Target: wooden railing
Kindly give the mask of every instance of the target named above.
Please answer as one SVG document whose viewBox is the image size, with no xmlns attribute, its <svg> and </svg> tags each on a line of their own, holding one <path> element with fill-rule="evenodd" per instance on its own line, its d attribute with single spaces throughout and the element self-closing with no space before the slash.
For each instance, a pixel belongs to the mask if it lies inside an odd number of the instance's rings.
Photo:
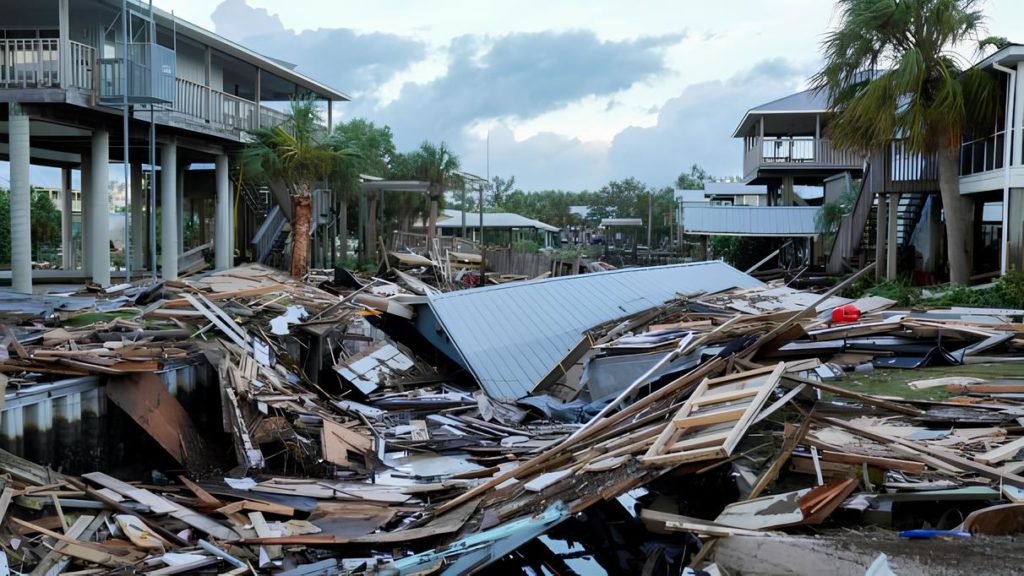
<svg viewBox="0 0 1024 576">
<path fill-rule="evenodd" d="M 860 155 L 850 151 L 834 148 L 829 139 L 809 137 L 770 137 L 750 136 L 745 139 L 744 162 L 744 175 L 749 176 L 763 166 L 787 166 L 798 167 L 807 165 L 845 167 L 859 166 L 861 162 Z"/>
<path fill-rule="evenodd" d="M 286 123 L 290 118 L 289 114 L 263 106 L 260 106 L 259 113 L 259 127 L 266 128 L 274 127 Z"/>
<path fill-rule="evenodd" d="M 427 235 L 419 233 L 396 230 L 392 232 L 390 249 L 394 251 L 402 251 L 409 249 L 420 252 L 426 253 L 428 244 Z M 446 250 L 463 253 L 480 254 L 479 244 L 458 237 L 444 236 L 438 236 L 438 242 L 441 250 Z"/>
<path fill-rule="evenodd" d="M 840 273 L 844 271 L 844 266 L 853 256 L 861 243 L 866 225 L 872 209 L 877 190 L 873 190 L 871 184 L 872 179 L 878 177 L 872 175 L 872 166 L 870 162 L 865 162 L 857 197 L 850 212 L 844 215 L 836 231 L 827 259 L 827 273 Z"/>
<path fill-rule="evenodd" d="M 893 140 L 885 157 L 885 192 L 933 192 L 938 190 L 938 166 L 937 157 L 934 153 L 926 154 L 911 151 L 905 140 Z"/>
<path fill-rule="evenodd" d="M 68 68 L 68 72 L 71 76 L 68 80 L 68 87 L 80 88 L 86 90 L 93 90 L 95 86 L 94 74 L 96 58 L 96 51 L 93 47 L 74 41 L 70 41 L 70 62 Z"/>
<path fill-rule="evenodd" d="M 60 87 L 59 38 L 33 38 L 31 39 L 0 39 L 0 87 L 11 88 L 31 88 Z"/>
<path fill-rule="evenodd" d="M 177 78 L 177 99 L 175 105 L 175 110 L 181 113 L 224 126 L 242 131 L 251 131 L 257 128 L 257 106 L 254 102 L 225 93 L 195 82 L 181 78 Z"/>
<path fill-rule="evenodd" d="M 67 62 L 61 63 L 60 38 L 28 38 L 24 39 L 0 39 L 0 88 L 51 88 L 70 87 L 97 91 L 100 97 L 112 98 L 122 91 L 123 59 L 97 59 L 97 50 L 91 46 L 73 41 L 68 42 Z M 224 127 L 240 131 L 252 131 L 261 126 L 271 127 L 283 124 L 290 118 L 290 114 L 259 105 L 252 101 L 223 92 L 202 84 L 178 77 L 174 79 L 174 111 Z M 159 88 L 153 84 L 158 80 L 146 71 L 167 58 L 173 58 L 173 52 L 165 50 L 159 54 L 147 53 L 133 45 L 130 79 L 130 96 L 135 96 L 137 92 Z M 148 46 L 149 51 L 162 50 L 160 46 Z M 62 73 L 67 75 L 62 83 Z M 158 92 L 166 91 L 161 86 Z"/>
</svg>

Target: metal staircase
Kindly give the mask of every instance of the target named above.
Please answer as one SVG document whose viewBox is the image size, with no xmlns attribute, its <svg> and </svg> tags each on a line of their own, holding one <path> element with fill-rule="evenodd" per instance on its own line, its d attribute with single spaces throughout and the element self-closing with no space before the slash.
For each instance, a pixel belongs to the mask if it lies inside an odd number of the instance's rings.
<svg viewBox="0 0 1024 576">
<path fill-rule="evenodd" d="M 285 246 L 288 236 L 286 232 L 287 217 L 267 186 L 256 185 L 253 181 L 246 179 L 238 168 L 231 172 L 232 182 L 238 198 L 237 207 L 237 239 L 236 246 L 244 247 L 243 260 L 262 263 L 277 267 L 287 264 Z"/>
</svg>

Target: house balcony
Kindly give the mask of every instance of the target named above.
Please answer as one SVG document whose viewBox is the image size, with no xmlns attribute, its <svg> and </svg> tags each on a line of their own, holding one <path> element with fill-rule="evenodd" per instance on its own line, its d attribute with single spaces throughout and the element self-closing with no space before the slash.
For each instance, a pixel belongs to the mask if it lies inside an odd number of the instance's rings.
<svg viewBox="0 0 1024 576">
<path fill-rule="evenodd" d="M 744 182 L 751 183 L 757 180 L 763 180 L 788 176 L 818 178 L 846 170 L 857 171 L 861 169 L 863 161 L 862 156 L 854 152 L 834 148 L 829 139 L 810 136 L 780 137 L 765 136 L 749 136 L 744 139 Z"/>
<path fill-rule="evenodd" d="M 257 128 L 278 126 L 287 121 L 289 114 L 175 75 L 175 51 L 153 44 L 132 44 L 129 49 L 128 80 L 129 104 L 158 105 L 159 122 L 191 129 L 199 129 L 236 138 Z M 63 101 L 102 106 L 119 106 L 123 99 L 123 58 L 107 59 L 97 58 L 96 48 L 73 41 L 63 42 L 58 38 L 0 39 L 0 90 L 20 90 L 19 99 L 34 100 L 26 91 L 64 91 L 77 93 L 77 98 L 67 97 Z M 54 101 L 52 95 L 39 95 L 41 101 Z M 67 57 L 62 59 L 62 44 L 66 44 Z M 148 113 L 137 112 L 140 118 L 148 119 Z"/>
</svg>

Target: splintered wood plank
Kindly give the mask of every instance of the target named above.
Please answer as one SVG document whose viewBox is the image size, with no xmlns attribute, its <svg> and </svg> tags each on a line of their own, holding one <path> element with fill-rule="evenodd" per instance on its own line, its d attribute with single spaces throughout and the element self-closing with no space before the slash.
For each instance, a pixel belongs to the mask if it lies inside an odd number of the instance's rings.
<svg viewBox="0 0 1024 576">
<path fill-rule="evenodd" d="M 728 438 L 732 430 L 728 430 L 723 432 L 698 436 L 677 442 L 669 446 L 669 451 L 673 452 L 677 452 L 706 447 L 714 445 L 719 445 Z"/>
<path fill-rule="evenodd" d="M 203 507 L 210 508 L 219 508 L 225 505 L 221 501 L 183 475 L 178 476 L 179 481 L 195 495 Z"/>
<path fill-rule="evenodd" d="M 122 379 L 111 379 L 105 387 L 107 397 L 123 410 L 180 464 L 193 472 L 202 472 L 205 468 L 205 449 L 201 436 L 195 427 L 189 415 L 173 395 L 169 393 L 161 378 L 153 373 L 145 373 Z"/>
<path fill-rule="evenodd" d="M 167 514 L 175 510 L 175 506 L 165 499 L 147 490 L 135 487 L 101 472 L 83 473 L 83 478 L 101 486 L 149 507 L 151 512 L 155 514 Z"/>
<path fill-rule="evenodd" d="M 713 404 L 731 401 L 754 396 L 759 392 L 760 387 L 751 387 L 724 393 L 704 396 L 695 400 L 693 404 L 696 406 L 704 406 L 709 404 Z"/>
<path fill-rule="evenodd" d="M 82 475 L 88 480 L 148 506 L 154 514 L 168 514 L 196 529 L 222 540 L 231 540 L 239 537 L 236 532 L 206 516 L 164 498 L 147 490 L 135 487 L 100 472 L 93 472 Z"/>
<path fill-rule="evenodd" d="M 44 535 L 64 543 L 60 553 L 107 567 L 132 566 L 144 557 L 145 553 L 133 550 L 116 549 L 112 547 L 106 547 L 96 543 L 84 542 L 68 536 L 47 529 L 17 518 L 10 518 L 13 522 L 24 528 Z"/>
<path fill-rule="evenodd" d="M 66 544 L 63 542 L 58 541 L 46 554 L 40 561 L 30 574 L 33 576 L 45 576 L 61 574 L 70 562 L 70 558 L 62 554 L 61 551 Z M 68 529 L 65 533 L 66 537 L 77 539 L 88 540 L 83 535 L 96 517 L 92 516 L 84 515 L 79 517 Z"/>
<path fill-rule="evenodd" d="M 1012 457 L 1022 450 L 1024 450 L 1024 437 L 1015 440 L 986 452 L 975 457 L 975 460 L 981 463 L 990 465 L 999 463 Z"/>
<path fill-rule="evenodd" d="M 362 434 L 349 429 L 328 419 L 324 419 L 321 437 L 324 459 L 329 462 L 341 466 L 352 466 L 354 462 L 350 461 L 350 452 L 354 452 L 368 458 L 373 452 L 373 441 Z"/>
<path fill-rule="evenodd" d="M 745 405 L 737 408 L 716 411 L 674 419 L 674 423 L 677 428 L 690 428 L 710 425 L 730 421 L 736 421 L 745 413 L 748 407 Z"/>
</svg>

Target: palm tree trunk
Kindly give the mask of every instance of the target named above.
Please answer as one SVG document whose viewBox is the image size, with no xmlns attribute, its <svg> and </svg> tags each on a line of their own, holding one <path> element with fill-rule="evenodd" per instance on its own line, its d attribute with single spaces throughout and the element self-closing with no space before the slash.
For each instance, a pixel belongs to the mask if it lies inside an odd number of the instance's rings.
<svg viewBox="0 0 1024 576">
<path fill-rule="evenodd" d="M 370 190 L 367 194 L 368 215 L 367 220 L 367 248 L 366 253 L 368 258 L 371 263 L 375 263 L 378 261 L 377 250 L 377 210 L 378 192 Z"/>
<path fill-rule="evenodd" d="M 968 233 L 973 217 L 973 210 L 969 209 L 969 203 L 960 195 L 959 176 L 959 161 L 957 151 L 943 147 L 937 152 L 938 158 L 939 186 L 946 223 L 947 247 L 951 284 L 955 286 L 966 286 L 969 282 L 972 269 L 968 244 L 971 239 Z"/>
<path fill-rule="evenodd" d="M 429 194 L 430 208 L 427 232 L 429 245 L 428 250 L 433 247 L 433 240 L 437 235 L 436 228 L 436 224 L 438 213 L 438 196 L 432 189 Z"/>
<path fill-rule="evenodd" d="M 311 215 L 311 198 L 308 185 L 300 184 L 297 188 L 296 193 L 293 197 L 292 243 L 291 269 L 290 273 L 292 277 L 300 278 L 306 274 L 308 267 L 308 255 Z"/>
</svg>

